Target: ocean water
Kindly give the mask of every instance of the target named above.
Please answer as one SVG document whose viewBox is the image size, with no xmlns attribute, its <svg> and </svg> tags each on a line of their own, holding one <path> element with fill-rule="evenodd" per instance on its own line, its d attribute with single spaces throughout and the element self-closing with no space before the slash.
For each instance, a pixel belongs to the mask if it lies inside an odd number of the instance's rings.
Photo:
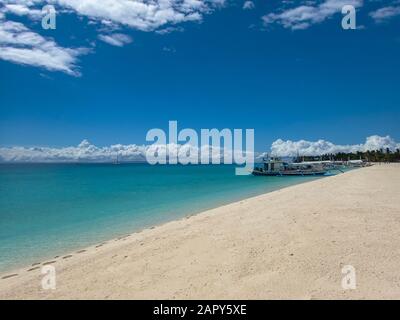
<svg viewBox="0 0 400 320">
<path fill-rule="evenodd" d="M 21 267 L 122 235 L 221 205 L 302 182 L 319 179 L 314 177 L 268 177 L 236 176 L 233 165 L 199 165 L 195 166 L 169 165 L 152 166 L 144 164 L 0 164 L 0 271 Z"/>
</svg>

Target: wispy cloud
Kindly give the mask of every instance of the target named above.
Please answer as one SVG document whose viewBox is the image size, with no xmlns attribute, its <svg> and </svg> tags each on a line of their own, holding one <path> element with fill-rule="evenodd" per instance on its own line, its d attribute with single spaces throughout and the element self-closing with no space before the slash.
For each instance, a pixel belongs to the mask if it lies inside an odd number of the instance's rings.
<svg viewBox="0 0 400 320">
<path fill-rule="evenodd" d="M 1 0 L 0 3 L 4 5 L 3 12 L 11 13 L 19 15 L 34 15 L 41 12 L 41 7 L 46 4 L 52 4 L 65 11 L 74 12 L 81 16 L 85 16 L 100 23 L 106 21 L 127 26 L 136 29 L 144 31 L 152 31 L 159 27 L 170 23 L 175 24 L 187 21 L 201 20 L 203 14 L 211 13 L 214 8 L 223 5 L 225 0 L 153 0 L 151 1 L 143 0 L 46 0 Z"/>
<path fill-rule="evenodd" d="M 111 34 L 105 35 L 102 34 L 98 36 L 99 39 L 111 45 L 121 47 L 132 42 L 134 40 L 129 36 L 124 34 L 116 33 L 115 34 Z"/>
<path fill-rule="evenodd" d="M 253 1 L 245 1 L 242 8 L 245 10 L 250 10 L 255 8 L 255 5 Z"/>
<path fill-rule="evenodd" d="M 163 29 L 156 30 L 155 32 L 158 34 L 163 35 L 168 34 L 174 32 L 183 32 L 184 30 L 184 28 L 182 27 L 177 27 L 169 26 L 171 27 L 167 27 Z"/>
<path fill-rule="evenodd" d="M 389 7 L 384 7 L 370 13 L 370 16 L 378 23 L 386 21 L 396 16 L 400 15 L 400 6 L 387 6 Z"/>
<path fill-rule="evenodd" d="M 171 53 L 175 53 L 176 51 L 177 50 L 173 47 L 169 46 L 164 46 L 162 49 L 163 51 Z"/>
<path fill-rule="evenodd" d="M 38 20 L 42 16 L 41 9 L 45 4 L 52 4 L 56 6 L 58 14 L 73 13 L 81 17 L 87 17 L 90 24 L 96 25 L 99 39 L 111 45 L 122 46 L 130 42 L 129 36 L 123 34 L 127 29 L 131 29 L 162 34 L 184 30 L 180 23 L 200 21 L 208 14 L 225 5 L 225 0 L 62 0 L 0 0 L 0 25 L 3 39 L 0 43 L 1 49 L 0 59 L 16 63 L 40 67 L 53 71 L 61 71 L 73 75 L 79 75 L 77 64 L 77 57 L 85 52 L 81 49 L 59 47 L 54 39 L 45 38 L 29 28 L 28 22 L 24 25 L 19 22 L 19 28 L 24 30 L 10 30 L 10 23 L 16 26 L 17 22 L 10 21 L 17 15 L 27 17 L 32 20 Z M 363 6 L 363 0 L 329 0 L 313 1 L 307 0 L 298 2 L 285 0 L 279 10 L 264 15 L 262 19 L 265 26 L 276 24 L 292 30 L 306 29 L 324 21 L 339 13 L 344 5 Z M 382 22 L 400 14 L 400 6 L 394 2 L 394 4 L 377 10 L 370 14 L 375 21 Z M 21 39 L 22 35 L 41 40 L 35 43 L 23 44 L 12 44 L 4 42 L 4 38 L 10 39 L 10 34 L 14 34 L 16 38 Z M 247 10 L 255 8 L 254 1 L 246 0 L 243 4 L 243 9 Z"/>
<path fill-rule="evenodd" d="M 360 7 L 364 4 L 362 0 L 326 0 L 318 4 L 306 4 L 295 7 L 284 9 L 278 13 L 270 13 L 262 17 L 263 21 L 266 26 L 276 23 L 286 28 L 294 30 L 299 30 L 306 29 L 314 25 L 322 22 L 333 16 L 335 14 L 340 13 L 343 6 L 346 5 L 352 5 L 355 7 Z"/>
<path fill-rule="evenodd" d="M 20 64 L 41 67 L 51 71 L 61 71 L 74 76 L 79 76 L 80 74 L 76 63 L 79 55 L 87 53 L 87 49 L 79 48 L 65 48 L 60 46 L 52 39 L 43 37 L 27 28 L 22 23 L 10 21 L 5 21 L 0 23 L 0 59 L 9 61 Z"/>
<path fill-rule="evenodd" d="M 11 4 L 5 4 L 4 8 L 1 10 L 6 13 L 10 13 L 19 16 L 28 16 L 33 19 L 37 19 L 42 17 L 42 13 L 40 9 L 31 8 L 24 4 L 18 3 L 13 3 L 15 4 L 9 3 Z"/>
<path fill-rule="evenodd" d="M 117 29 L 126 28 L 149 32 L 154 31 L 163 34 L 173 31 L 180 30 L 175 24 L 192 21 L 201 21 L 203 16 L 212 12 L 223 5 L 225 0 L 131 0 L 0 0 L 0 59 L 16 63 L 44 68 L 51 71 L 60 71 L 76 76 L 80 74 L 77 65 L 77 57 L 88 51 L 83 49 L 67 48 L 61 47 L 52 39 L 43 37 L 20 22 L 11 21 L 14 15 L 25 16 L 33 20 L 38 20 L 43 16 L 41 9 L 46 4 L 52 4 L 57 7 L 58 13 L 73 12 L 80 16 L 86 16 L 91 23 L 98 24 L 100 30 L 99 39 L 111 45 L 122 46 L 133 41 L 130 37 L 121 33 L 115 33 Z"/>
<path fill-rule="evenodd" d="M 217 3 L 223 3 L 223 1 L 191 0 L 165 0 L 151 1 L 139 0 L 135 1 L 129 0 L 103 0 L 99 1 L 93 0 L 55 0 L 60 6 L 71 9 L 80 14 L 95 20 L 106 20 L 140 30 L 145 31 L 151 31 L 169 23 L 175 24 L 187 21 L 198 21 L 202 19 L 202 15 L 209 12 Z"/>
</svg>

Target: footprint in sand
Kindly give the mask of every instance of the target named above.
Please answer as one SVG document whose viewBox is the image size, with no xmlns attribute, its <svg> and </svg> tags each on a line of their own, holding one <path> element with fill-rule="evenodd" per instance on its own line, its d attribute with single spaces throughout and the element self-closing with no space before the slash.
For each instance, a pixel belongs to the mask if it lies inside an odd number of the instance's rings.
<svg viewBox="0 0 400 320">
<path fill-rule="evenodd" d="M 36 266 L 38 267 L 34 267 L 27 270 L 29 272 L 35 270 L 40 269 L 40 267 Z"/>
<path fill-rule="evenodd" d="M 9 275 L 3 276 L 2 279 L 7 279 L 13 277 L 18 276 L 18 274 L 11 274 Z"/>
</svg>

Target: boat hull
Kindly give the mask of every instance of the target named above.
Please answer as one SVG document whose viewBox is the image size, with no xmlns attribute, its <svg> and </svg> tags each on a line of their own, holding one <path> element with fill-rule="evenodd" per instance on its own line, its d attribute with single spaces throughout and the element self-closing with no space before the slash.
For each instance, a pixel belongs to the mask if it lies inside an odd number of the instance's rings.
<svg viewBox="0 0 400 320">
<path fill-rule="evenodd" d="M 251 173 L 256 176 L 319 176 L 324 175 L 328 172 L 326 171 L 296 171 L 290 171 L 292 170 L 277 172 L 264 172 L 256 170 L 255 170 Z"/>
</svg>

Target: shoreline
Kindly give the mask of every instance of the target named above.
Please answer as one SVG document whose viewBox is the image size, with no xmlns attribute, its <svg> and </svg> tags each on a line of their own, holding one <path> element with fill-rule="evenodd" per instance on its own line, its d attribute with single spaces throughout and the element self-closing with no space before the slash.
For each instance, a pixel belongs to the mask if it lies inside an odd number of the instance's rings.
<svg viewBox="0 0 400 320">
<path fill-rule="evenodd" d="M 196 279 L 196 269 L 205 277 L 204 272 L 211 273 L 210 277 L 218 281 L 214 284 L 219 294 L 213 293 L 208 298 L 220 298 L 226 290 L 222 284 L 233 286 L 232 277 L 246 278 L 246 274 L 260 271 L 268 278 L 279 277 L 279 265 L 270 265 L 269 255 L 282 262 L 284 267 L 290 258 L 298 254 L 289 252 L 281 257 L 281 252 L 287 251 L 286 245 L 306 242 L 312 235 L 314 215 L 318 218 L 322 213 L 303 216 L 301 212 L 316 211 L 326 211 L 331 214 L 324 216 L 335 221 L 335 210 L 320 203 L 312 203 L 319 210 L 308 208 L 310 199 L 308 190 L 316 190 L 322 194 L 323 189 L 350 179 L 356 181 L 361 178 L 361 184 L 355 187 L 344 184 L 344 188 L 350 188 L 350 192 L 341 194 L 349 204 L 356 204 L 355 213 L 364 209 L 363 204 L 356 199 L 371 173 L 379 176 L 380 171 L 392 171 L 384 177 L 393 178 L 393 173 L 398 174 L 400 170 L 398 163 L 349 171 L 345 173 L 294 185 L 241 200 L 174 220 L 82 249 L 32 266 L 11 270 L 0 275 L 0 299 L 19 298 L 42 298 L 59 299 L 76 297 L 93 299 L 134 298 L 207 298 L 204 289 L 192 290 L 187 287 L 187 283 L 177 280 L 173 267 L 184 270 L 183 274 L 190 279 Z M 52 292 L 40 290 L 40 266 L 54 264 L 60 279 L 58 289 Z M 228 294 L 232 299 L 247 298 L 270 298 L 281 297 L 282 292 L 266 292 L 261 296 L 242 282 L 243 290 L 235 289 L 236 295 Z M 137 284 L 129 290 L 119 291 L 113 284 L 127 278 Z M 254 266 L 235 254 L 236 250 L 251 260 L 261 256 L 268 268 L 257 262 Z M 299 294 L 300 289 L 296 288 L 288 297 L 312 298 L 326 296 L 315 293 L 306 295 Z M 325 234 L 331 232 L 323 228 L 329 227 L 336 228 L 335 223 L 326 225 L 326 221 L 318 221 L 317 229 L 324 229 Z M 77 289 L 83 284 L 78 284 L 74 278 L 79 278 L 87 274 L 85 290 Z M 345 298 L 352 293 L 341 292 L 340 283 L 334 292 L 340 291 L 339 297 Z M 341 205 L 328 194 L 323 196 L 341 209 Z M 153 282 L 152 275 L 165 284 L 161 287 Z M 394 197 L 393 209 L 400 209 L 399 205 Z M 282 230 L 281 219 L 286 219 L 288 223 Z M 160 258 L 159 255 L 167 255 L 167 262 Z M 312 251 L 319 251 L 318 245 L 314 244 Z M 243 264 L 247 266 L 244 271 L 237 267 Z M 266 237 L 265 241 L 257 240 L 257 236 Z M 271 252 L 266 255 L 261 254 L 269 248 Z M 346 230 L 347 221 L 340 221 Z M 150 283 L 158 288 L 148 287 L 145 283 Z M 272 286 L 276 285 L 276 279 L 272 279 Z M 173 289 L 165 287 L 166 281 Z M 304 223 L 310 218 L 310 226 Z M 352 219 L 358 218 L 352 212 Z M 216 264 L 212 259 L 221 260 Z M 268 245 L 268 240 L 276 245 Z M 393 189 L 395 196 L 399 191 Z M 265 233 L 262 227 L 270 231 Z M 248 243 L 254 243 L 248 249 Z M 256 280 L 263 280 L 257 275 Z M 395 296 L 400 297 L 400 290 Z M 338 260 L 336 264 L 345 263 Z M 309 198 L 305 200 L 300 195 Z M 243 224 L 243 229 L 237 224 Z M 220 272 L 223 268 L 227 272 Z M 354 239 L 350 232 L 350 238 Z M 335 242 L 341 241 L 335 238 Z"/>
<path fill-rule="evenodd" d="M 53 258 L 48 258 L 36 259 L 39 260 L 45 260 L 32 263 L 22 264 L 21 267 L 11 268 L 8 270 L 0 271 L 0 280 L 10 278 L 15 274 L 19 275 L 24 272 L 29 272 L 37 269 L 38 265 L 40 267 L 47 265 L 54 261 L 56 262 L 61 259 L 68 259 L 73 257 L 74 255 L 90 251 L 88 250 L 99 248 L 111 243 L 126 239 L 150 230 L 161 227 L 167 224 L 183 221 L 195 216 L 207 213 L 209 211 L 240 203 L 240 202 L 251 199 L 264 195 L 273 193 L 281 190 L 308 183 L 322 179 L 332 177 L 336 175 L 327 175 L 311 181 L 304 181 L 270 191 L 247 197 L 227 203 L 221 205 L 213 206 L 207 209 L 187 214 L 177 219 L 170 220 L 139 229 L 126 234 L 110 238 L 104 241 L 101 241 L 88 246 L 78 247 L 74 250 L 56 254 Z M 352 170 L 340 173 L 341 174 L 345 174 Z"/>
<path fill-rule="evenodd" d="M 178 218 L 168 219 L 143 227 L 116 235 L 101 241 L 94 242 L 93 244 L 84 246 L 78 246 L 74 249 L 56 251 L 52 254 L 35 259 L 36 261 L 29 263 L 19 263 L 14 267 L 2 270 L 0 268 L 0 280 L 4 277 L 6 277 L 12 274 L 20 274 L 25 271 L 29 271 L 33 267 L 42 266 L 55 259 L 58 260 L 65 256 L 72 256 L 82 251 L 86 251 L 93 247 L 96 248 L 101 244 L 111 242 L 149 230 L 162 226 L 171 222 L 183 220 L 202 213 L 236 203 L 245 200 L 271 193 L 298 185 L 321 179 L 327 178 L 348 172 L 353 170 L 346 171 L 336 174 L 331 174 L 319 177 L 309 177 L 310 181 L 309 180 L 298 182 L 292 184 L 268 191 L 259 193 L 249 196 L 244 195 L 239 197 L 233 201 L 223 201 L 223 203 L 215 204 L 210 204 L 208 208 L 194 211 Z M 290 177 L 290 179 L 296 179 L 299 177 Z M 263 179 L 263 177 L 259 177 L 256 179 Z"/>
</svg>

